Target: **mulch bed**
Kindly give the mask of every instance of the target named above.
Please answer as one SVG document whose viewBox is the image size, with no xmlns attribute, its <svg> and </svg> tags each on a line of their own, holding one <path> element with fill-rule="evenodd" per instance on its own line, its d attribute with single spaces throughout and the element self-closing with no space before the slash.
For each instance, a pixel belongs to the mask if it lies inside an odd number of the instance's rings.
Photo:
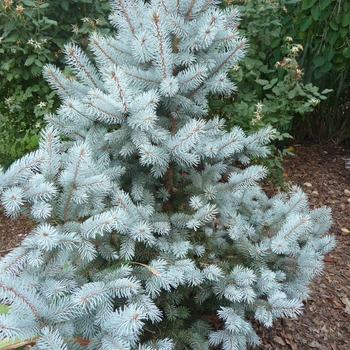
<svg viewBox="0 0 350 350">
<path fill-rule="evenodd" d="M 333 218 L 334 223 L 330 233 L 335 236 L 337 243 L 336 247 L 325 257 L 324 273 L 316 278 L 311 287 L 311 296 L 305 303 L 304 313 L 295 319 L 278 319 L 271 328 L 267 329 L 260 325 L 255 325 L 262 342 L 255 350 L 307 350 L 311 349 L 330 350 L 350 350 L 350 169 L 345 169 L 345 159 L 350 158 L 350 148 L 336 147 L 332 145 L 323 146 L 315 145 L 293 145 L 295 156 L 288 156 L 283 160 L 284 172 L 288 182 L 299 185 L 308 195 L 310 206 L 315 208 L 325 205 L 332 208 Z"/>
<path fill-rule="evenodd" d="M 317 277 L 312 285 L 310 298 L 304 302 L 305 307 L 302 315 L 294 319 L 279 319 L 268 330 L 256 322 L 255 328 L 261 339 L 261 345 L 254 350 L 306 350 L 310 349 L 331 350 L 350 350 L 350 169 L 345 169 L 345 159 L 350 157 L 350 148 L 336 147 L 332 145 L 323 146 L 311 145 L 293 145 L 295 155 L 286 157 L 283 162 L 287 183 L 299 185 L 308 194 L 310 207 L 319 207 L 325 205 L 332 208 L 334 223 L 330 233 L 334 235 L 337 241 L 337 246 L 325 257 L 325 266 L 323 275 Z M 24 235 L 32 229 L 33 225 L 24 218 L 8 219 L 0 211 L 0 254 L 4 254 L 20 243 Z"/>
</svg>

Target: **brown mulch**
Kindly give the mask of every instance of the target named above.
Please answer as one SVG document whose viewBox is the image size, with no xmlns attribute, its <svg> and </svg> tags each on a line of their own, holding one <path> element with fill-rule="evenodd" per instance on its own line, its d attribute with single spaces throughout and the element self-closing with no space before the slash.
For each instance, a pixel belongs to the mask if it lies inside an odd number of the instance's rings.
<svg viewBox="0 0 350 350">
<path fill-rule="evenodd" d="M 305 307 L 302 315 L 294 319 L 281 319 L 276 321 L 273 326 L 268 329 L 259 324 L 255 325 L 256 330 L 261 339 L 261 345 L 254 350 L 306 350 L 310 349 L 331 350 L 350 350 L 350 169 L 345 169 L 345 159 L 350 157 L 350 148 L 336 147 L 332 145 L 323 146 L 315 145 L 293 145 L 295 156 L 287 156 L 283 162 L 287 183 L 299 184 L 308 195 L 310 206 L 315 207 L 326 205 L 332 208 L 334 223 L 330 233 L 334 235 L 337 241 L 337 245 L 325 258 L 325 266 L 323 275 L 317 277 L 312 285 L 310 298 L 304 302 Z M 0 211 L 0 254 L 3 254 L 20 243 L 23 236 L 18 236 L 29 233 L 33 226 L 25 218 L 13 219 L 8 219 Z"/>
<path fill-rule="evenodd" d="M 345 169 L 345 159 L 350 158 L 350 148 L 336 147 L 332 145 L 323 146 L 317 145 L 293 145 L 295 156 L 289 156 L 284 159 L 283 164 L 286 181 L 300 186 L 308 195 L 310 206 L 315 208 L 325 205 L 332 208 L 334 224 L 330 232 L 337 239 L 337 245 L 325 258 L 325 265 L 323 275 L 316 277 L 312 285 L 310 298 L 304 302 L 305 307 L 303 314 L 294 319 L 278 319 L 271 328 L 267 329 L 257 324 L 255 328 L 261 339 L 261 345 L 253 350 L 306 350 L 310 349 L 331 350 L 350 350 L 350 169 Z"/>
</svg>

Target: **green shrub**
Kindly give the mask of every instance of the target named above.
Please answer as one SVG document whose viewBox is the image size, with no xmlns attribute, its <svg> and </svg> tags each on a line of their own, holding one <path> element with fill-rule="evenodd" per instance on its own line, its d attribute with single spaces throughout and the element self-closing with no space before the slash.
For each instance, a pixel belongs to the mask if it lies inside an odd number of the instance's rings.
<svg viewBox="0 0 350 350">
<path fill-rule="evenodd" d="M 286 5 L 287 12 L 285 12 L 281 22 L 286 31 L 294 38 L 296 42 L 304 44 L 304 49 L 298 57 L 298 61 L 304 72 L 304 83 L 312 83 L 323 89 L 328 88 L 333 90 L 332 96 L 317 107 L 315 113 L 309 114 L 307 118 L 299 117 L 297 127 L 294 131 L 295 136 L 301 139 L 307 137 L 318 142 L 326 142 L 331 140 L 335 143 L 339 143 L 350 137 L 350 122 L 347 106 L 349 99 L 350 71 L 350 1 L 323 0 L 319 1 L 313 0 L 306 0 L 301 2 L 293 3 Z"/>
<path fill-rule="evenodd" d="M 237 93 L 225 98 L 212 96 L 209 104 L 213 114 L 218 114 L 227 120 L 228 125 L 239 125 L 247 132 L 253 132 L 264 126 L 271 125 L 277 130 L 275 137 L 275 143 L 271 146 L 272 156 L 262 161 L 268 167 L 274 181 L 279 185 L 283 182 L 281 159 L 288 151 L 283 149 L 285 139 L 291 138 L 291 133 L 294 119 L 296 115 L 304 115 L 312 111 L 321 101 L 326 99 L 326 95 L 330 90 L 319 92 L 319 88 L 309 83 L 304 85 L 303 80 L 304 71 L 299 67 L 297 60 L 298 54 L 303 51 L 302 45 L 294 43 L 292 37 L 281 24 L 286 8 L 280 3 L 267 0 L 254 0 L 246 2 L 228 0 L 223 2 L 224 6 L 238 5 L 242 18 L 239 28 L 242 35 L 246 36 L 249 44 L 246 55 L 242 62 L 231 69 L 229 75 L 237 85 Z"/>
<path fill-rule="evenodd" d="M 108 32 L 110 27 L 106 19 L 107 14 L 110 6 L 107 0 L 97 1 L 92 0 L 58 1 L 53 0 L 43 1 L 21 0 L 23 1 L 1 0 L 0 5 L 0 143 L 0 164 L 6 167 L 15 159 L 38 146 L 38 132 L 43 122 L 43 115 L 55 109 L 58 105 L 58 100 L 51 91 L 41 75 L 43 64 L 54 63 L 60 67 L 64 68 L 64 60 L 61 51 L 63 46 L 69 39 L 84 46 L 87 44 L 87 34 L 94 30 Z"/>
<path fill-rule="evenodd" d="M 278 139 L 283 140 L 290 133 L 294 116 L 298 114 L 304 114 L 313 110 L 320 101 L 326 99 L 327 90 L 320 93 L 318 88 L 310 84 L 303 84 L 303 78 L 304 72 L 299 66 L 297 59 L 298 54 L 303 51 L 303 45 L 293 43 L 293 38 L 281 24 L 282 15 L 286 9 L 279 3 L 266 0 L 252 0 L 238 6 L 242 17 L 242 21 L 239 28 L 241 33 L 246 36 L 249 45 L 246 56 L 241 64 L 234 67 L 230 73 L 231 79 L 237 83 L 238 91 L 231 99 L 219 100 L 212 99 L 211 107 L 220 107 L 221 113 L 230 123 L 242 126 L 246 131 L 255 130 L 265 125 L 272 125 L 278 132 Z M 226 4 L 239 4 L 240 1 L 226 1 Z"/>
</svg>

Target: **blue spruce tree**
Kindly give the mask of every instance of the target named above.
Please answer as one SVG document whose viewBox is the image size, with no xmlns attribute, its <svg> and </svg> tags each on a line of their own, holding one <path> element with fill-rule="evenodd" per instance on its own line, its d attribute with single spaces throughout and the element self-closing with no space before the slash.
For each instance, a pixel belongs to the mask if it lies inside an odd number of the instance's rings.
<svg viewBox="0 0 350 350">
<path fill-rule="evenodd" d="M 45 66 L 44 75 L 63 102 L 55 115 L 46 115 L 47 127 L 43 130 L 39 149 L 17 161 L 6 171 L 0 173 L 1 201 L 8 216 L 24 214 L 38 222 L 36 228 L 24 239 L 22 244 L 2 259 L 0 265 L 0 298 L 10 311 L 0 316 L 0 337 L 10 342 L 35 338 L 34 350 L 86 349 L 95 350 L 245 349 L 247 344 L 258 344 L 259 340 L 249 320 L 254 318 L 269 328 L 277 317 L 293 317 L 301 312 L 303 299 L 308 296 L 310 280 L 322 271 L 323 257 L 334 245 L 334 239 L 326 234 L 331 224 L 329 208 L 310 209 L 305 195 L 297 186 L 270 199 L 256 183 L 268 173 L 264 167 L 249 165 L 250 157 L 266 157 L 273 130 L 269 127 L 247 137 L 239 127 L 227 130 L 223 120 L 207 117 L 207 96 L 211 93 L 225 95 L 232 94 L 236 87 L 226 76 L 226 71 L 243 57 L 246 43 L 236 30 L 240 15 L 232 6 L 221 11 L 216 0 L 113 0 L 111 20 L 116 30 L 116 37 L 91 36 L 90 46 L 92 58 L 72 43 L 65 47 L 66 60 L 74 75 L 68 78 L 52 65 Z M 213 329 L 210 315 L 216 315 L 219 329 Z"/>
</svg>

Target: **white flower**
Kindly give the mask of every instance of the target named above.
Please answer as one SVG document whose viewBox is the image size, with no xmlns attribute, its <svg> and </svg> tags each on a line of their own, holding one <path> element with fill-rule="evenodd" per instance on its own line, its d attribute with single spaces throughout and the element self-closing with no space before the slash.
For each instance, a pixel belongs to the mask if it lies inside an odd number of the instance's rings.
<svg viewBox="0 0 350 350">
<path fill-rule="evenodd" d="M 299 53 L 299 51 L 302 51 L 303 50 L 303 46 L 300 44 L 296 45 L 292 45 L 294 46 L 291 48 L 291 53 L 295 55 Z"/>
<path fill-rule="evenodd" d="M 40 102 L 37 106 L 40 108 L 42 108 L 46 106 L 46 103 L 44 102 Z"/>
<path fill-rule="evenodd" d="M 11 4 L 14 2 L 11 0 L 6 0 L 4 1 L 5 5 L 4 3 L 4 8 L 6 9 L 11 6 Z"/>
<path fill-rule="evenodd" d="M 71 31 L 75 34 L 78 34 L 79 33 L 79 29 L 77 25 L 76 24 L 72 24 L 74 25 L 71 25 L 72 29 Z"/>
<path fill-rule="evenodd" d="M 37 49 L 41 47 L 40 42 L 39 44 L 36 40 L 34 44 L 35 49 Z"/>
<path fill-rule="evenodd" d="M 16 6 L 16 11 L 20 12 L 21 13 L 22 13 L 24 9 L 23 6 L 19 5 Z"/>
<path fill-rule="evenodd" d="M 308 99 L 310 100 L 308 101 L 311 105 L 315 106 L 319 104 L 320 100 L 316 98 L 310 98 L 312 99 Z"/>
<path fill-rule="evenodd" d="M 259 101 L 256 105 L 255 103 L 256 110 L 260 112 L 262 109 L 264 105 L 260 102 Z"/>
<path fill-rule="evenodd" d="M 9 98 L 5 98 L 5 102 L 7 105 L 11 105 L 13 101 L 11 97 L 7 97 Z"/>
<path fill-rule="evenodd" d="M 84 23 L 87 22 L 88 22 L 91 20 L 87 17 L 85 17 L 81 19 Z"/>
<path fill-rule="evenodd" d="M 291 48 L 291 52 L 294 54 L 299 52 L 299 49 L 297 45 L 295 45 Z"/>
<path fill-rule="evenodd" d="M 35 42 L 32 38 L 30 39 L 29 39 L 27 43 L 30 44 L 34 45 L 35 43 Z"/>
</svg>

